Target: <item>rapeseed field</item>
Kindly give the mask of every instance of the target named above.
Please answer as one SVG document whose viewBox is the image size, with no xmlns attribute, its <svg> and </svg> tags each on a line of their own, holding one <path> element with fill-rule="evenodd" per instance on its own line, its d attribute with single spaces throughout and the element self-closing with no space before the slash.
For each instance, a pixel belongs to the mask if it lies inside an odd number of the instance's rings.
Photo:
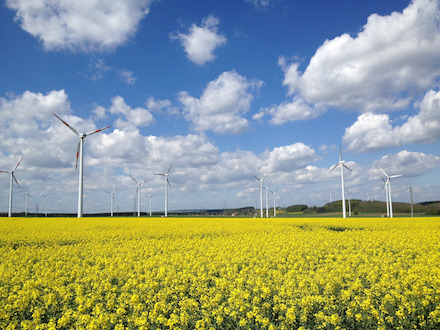
<svg viewBox="0 0 440 330">
<path fill-rule="evenodd" d="M 440 329 L 440 218 L 289 219 L 169 218 L 1 218 L 0 223 L 0 329 L 290 329 Z"/>
</svg>

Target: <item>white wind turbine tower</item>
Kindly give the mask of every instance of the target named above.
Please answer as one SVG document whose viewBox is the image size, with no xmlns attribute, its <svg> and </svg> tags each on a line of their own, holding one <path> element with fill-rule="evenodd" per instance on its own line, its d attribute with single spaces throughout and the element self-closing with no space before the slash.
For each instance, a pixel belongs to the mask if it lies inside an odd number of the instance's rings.
<svg viewBox="0 0 440 330">
<path fill-rule="evenodd" d="M 44 195 L 40 195 L 45 198 L 45 217 L 47 217 L 48 200 L 48 197 Z"/>
<path fill-rule="evenodd" d="M 138 212 L 138 217 L 140 217 L 141 193 L 141 185 L 149 181 L 147 180 L 145 180 L 141 182 L 138 182 L 134 177 L 130 175 L 130 176 L 137 184 L 137 191 L 136 189 L 137 198 L 138 206 L 137 204 Z"/>
<path fill-rule="evenodd" d="M 391 179 L 403 176 L 401 175 L 394 175 L 390 176 L 387 174 L 386 174 L 384 170 L 379 167 L 379 168 L 382 172 L 387 178 L 388 189 L 388 193 L 389 197 L 388 196 L 389 210 L 389 217 L 392 218 L 393 218 L 392 200 L 391 195 Z"/>
<path fill-rule="evenodd" d="M 155 175 L 157 175 L 164 176 L 165 194 L 165 217 L 167 217 L 168 203 L 168 186 L 172 187 L 171 186 L 168 177 L 173 164 L 171 164 L 167 172 L 165 173 L 155 173 Z"/>
<path fill-rule="evenodd" d="M 349 215 L 351 218 L 352 213 L 351 215 L 351 201 L 350 196 L 351 192 L 347 189 L 347 193 L 349 206 Z"/>
<path fill-rule="evenodd" d="M 22 194 L 25 196 L 25 216 L 27 216 L 28 210 L 28 197 L 34 197 L 28 193 L 28 188 L 26 188 L 26 193 Z"/>
<path fill-rule="evenodd" d="M 382 176 L 382 179 L 384 183 L 384 189 L 386 197 L 387 216 L 388 217 L 390 216 L 389 207 L 389 202 L 388 185 L 388 180 L 385 180 Z"/>
<path fill-rule="evenodd" d="M 22 161 L 24 159 L 22 158 L 17 164 L 12 171 L 0 171 L 1 172 L 10 174 L 10 183 L 9 200 L 9 204 L 8 217 L 12 217 L 12 200 L 13 184 L 14 179 L 16 183 L 19 188 L 20 188 L 20 186 L 14 174 L 15 171 Z"/>
<path fill-rule="evenodd" d="M 271 190 L 271 191 L 273 195 L 273 207 L 274 211 L 273 212 L 275 218 L 276 216 L 276 192 Z"/>
<path fill-rule="evenodd" d="M 78 218 L 81 218 L 83 215 L 83 167 L 84 145 L 84 139 L 88 136 L 94 134 L 111 127 L 109 126 L 93 131 L 86 133 L 78 133 L 78 131 L 67 123 L 54 113 L 55 117 L 56 117 L 62 122 L 73 132 L 79 137 L 76 160 L 76 169 L 78 164 L 78 157 L 79 159 L 79 178 L 78 201 Z"/>
<path fill-rule="evenodd" d="M 342 154 L 341 147 L 340 145 L 339 162 L 332 167 L 328 172 L 330 173 L 332 171 L 338 166 L 340 166 L 341 170 L 340 169 L 341 175 L 342 195 L 342 204 L 343 218 L 346 218 L 346 213 L 345 196 L 345 192 L 344 173 L 344 167 L 352 172 L 352 170 L 345 165 L 345 161 L 342 160 Z"/>
<path fill-rule="evenodd" d="M 151 194 L 146 196 L 150 197 L 148 198 L 150 199 L 149 204 L 150 208 L 149 209 L 150 218 L 152 215 L 152 197 L 153 195 Z"/>
<path fill-rule="evenodd" d="M 269 217 L 269 213 L 268 198 L 268 193 L 269 187 L 271 183 L 272 182 L 270 182 L 267 187 L 264 187 L 265 191 L 266 207 L 266 215 L 267 219 Z"/>
<path fill-rule="evenodd" d="M 262 178 L 258 178 L 258 177 L 254 175 L 255 179 L 257 179 L 259 182 L 260 200 L 260 217 L 263 218 L 263 195 L 262 188 L 263 190 L 262 184 L 265 178 L 267 178 L 268 175 L 263 176 Z"/>
<path fill-rule="evenodd" d="M 114 203 L 114 195 L 116 191 L 117 191 L 119 187 L 116 187 L 113 191 L 109 192 L 106 191 L 106 193 L 109 193 L 111 197 L 111 217 L 113 217 Z"/>
</svg>

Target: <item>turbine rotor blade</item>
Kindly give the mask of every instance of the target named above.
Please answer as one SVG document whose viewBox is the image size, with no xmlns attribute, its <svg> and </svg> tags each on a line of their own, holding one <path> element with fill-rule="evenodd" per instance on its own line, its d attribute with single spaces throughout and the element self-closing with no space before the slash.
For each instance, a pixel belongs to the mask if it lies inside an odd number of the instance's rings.
<svg viewBox="0 0 440 330">
<path fill-rule="evenodd" d="M 170 171 L 173 165 L 173 163 L 172 163 L 169 168 L 166 174 L 168 174 Z"/>
<path fill-rule="evenodd" d="M 353 172 L 351 169 L 344 164 L 343 165 L 344 167 L 350 171 Z"/>
<path fill-rule="evenodd" d="M 21 188 L 14 174 L 12 172 L 11 174 L 17 185 L 20 189 L 21 189 Z"/>
<path fill-rule="evenodd" d="M 54 113 L 53 114 L 62 122 L 77 135 L 79 136 L 80 135 L 77 131 L 76 129 L 71 126 L 66 122 L 59 117 L 59 116 Z"/>
<path fill-rule="evenodd" d="M 169 187 L 171 188 L 171 185 L 169 180 L 167 176 L 167 182 Z"/>
<path fill-rule="evenodd" d="M 268 175 L 266 175 L 261 179 L 262 181 L 268 177 Z"/>
<path fill-rule="evenodd" d="M 389 177 L 382 168 L 379 167 L 379 168 L 386 177 L 389 178 Z"/>
<path fill-rule="evenodd" d="M 342 159 L 342 148 L 340 143 L 340 145 L 339 160 L 341 163 Z"/>
<path fill-rule="evenodd" d="M 76 164 L 75 169 L 77 169 L 78 163 L 78 161 L 80 149 L 81 138 L 78 142 L 77 149 L 76 160 Z"/>
<path fill-rule="evenodd" d="M 389 179 L 394 178 L 401 177 L 404 175 L 394 175 L 389 177 L 391 178 Z"/>
<path fill-rule="evenodd" d="M 21 159 L 14 168 L 12 172 L 14 172 L 18 167 L 23 160 L 23 158 L 21 158 Z"/>
<path fill-rule="evenodd" d="M 129 175 L 137 184 L 138 182 L 133 176 Z"/>
<path fill-rule="evenodd" d="M 329 171 L 327 172 L 329 173 L 333 171 L 339 164 L 338 162 L 337 164 L 333 165 Z"/>
<path fill-rule="evenodd" d="M 97 130 L 90 132 L 86 133 L 85 136 L 87 136 L 97 133 L 106 129 L 110 128 L 112 126 L 106 126 L 108 127 L 101 128 Z"/>
<path fill-rule="evenodd" d="M 258 176 L 253 175 L 253 177 L 259 181 L 260 181 L 260 178 L 256 177 Z"/>
</svg>

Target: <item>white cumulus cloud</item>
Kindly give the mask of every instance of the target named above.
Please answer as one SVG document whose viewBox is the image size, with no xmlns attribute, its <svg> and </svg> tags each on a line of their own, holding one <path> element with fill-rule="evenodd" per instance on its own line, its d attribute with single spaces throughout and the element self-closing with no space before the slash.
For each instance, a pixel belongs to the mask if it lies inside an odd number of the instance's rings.
<svg viewBox="0 0 440 330">
<path fill-rule="evenodd" d="M 170 35 L 171 39 L 175 39 L 179 40 L 184 49 L 187 54 L 188 59 L 198 65 L 203 65 L 208 62 L 212 62 L 215 58 L 214 51 L 217 47 L 221 46 L 226 43 L 226 37 L 218 33 L 218 29 L 219 19 L 209 15 L 208 17 L 204 18 L 200 27 L 193 23 L 187 34 L 181 33 L 174 33 Z"/>
<path fill-rule="evenodd" d="M 324 42 L 314 54 L 304 72 L 300 72 L 300 64 L 297 60 L 289 63 L 284 57 L 280 57 L 279 63 L 285 75 L 283 83 L 288 89 L 288 95 L 293 97 L 293 101 L 288 101 L 278 106 L 274 106 L 263 111 L 272 116 L 271 123 L 278 124 L 288 121 L 313 118 L 323 112 L 323 108 L 334 107 L 341 109 L 353 109 L 364 113 L 400 109 L 405 109 L 423 93 L 434 86 L 440 75 L 440 17 L 439 2 L 435 0 L 415 0 L 402 12 L 394 12 L 387 16 L 372 14 L 360 33 L 355 36 L 345 34 Z"/>
<path fill-rule="evenodd" d="M 406 177 L 414 177 L 423 175 L 436 167 L 440 167 L 440 157 L 431 154 L 427 154 L 419 152 L 412 152 L 405 150 L 398 152 L 400 153 L 383 156 L 380 160 L 374 161 L 369 172 L 371 178 L 383 176 L 383 174 L 378 167 L 381 167 L 389 176 L 401 174 Z"/>
<path fill-rule="evenodd" d="M 20 23 L 22 29 L 39 39 L 47 50 L 69 49 L 69 50 L 86 52 L 111 50 L 124 43 L 136 33 L 140 20 L 147 15 L 149 11 L 150 0 L 71 0 L 63 1 L 57 0 L 53 1 L 45 0 L 36 1 L 22 0 L 7 0 L 6 3 L 9 8 L 16 11 L 15 20 Z"/>
<path fill-rule="evenodd" d="M 112 104 L 108 110 L 101 106 L 96 106 L 93 111 L 94 115 L 98 118 L 103 118 L 107 113 L 118 116 L 118 118 L 115 123 L 114 126 L 119 129 L 135 128 L 148 126 L 154 122 L 154 118 L 152 114 L 146 109 L 139 107 L 133 109 L 128 105 L 126 104 L 124 99 L 120 96 L 116 96 L 111 100 Z"/>
<path fill-rule="evenodd" d="M 216 80 L 210 82 L 199 99 L 192 97 L 185 91 L 179 93 L 179 100 L 184 106 L 184 111 L 188 120 L 193 123 L 195 130 L 200 131 L 212 130 L 213 132 L 221 134 L 239 134 L 249 130 L 249 125 L 248 120 L 242 116 L 249 110 L 253 96 L 252 92 L 260 88 L 262 81 L 250 80 L 233 71 L 221 73 Z"/>
<path fill-rule="evenodd" d="M 268 159 L 266 165 L 262 167 L 263 172 L 267 173 L 276 172 L 291 172 L 305 166 L 318 159 L 315 151 L 308 146 L 300 142 L 294 144 L 285 146 L 277 147 L 270 151 Z"/>
<path fill-rule="evenodd" d="M 418 105 L 419 111 L 417 115 L 408 118 L 406 122 L 400 126 L 393 127 L 393 126 L 388 114 L 381 114 L 367 113 L 360 115 L 355 123 L 347 128 L 343 137 L 343 141 L 348 145 L 348 149 L 358 152 L 373 151 L 395 146 L 400 146 L 411 143 L 430 143 L 440 140 L 440 93 L 430 90 L 425 95 L 422 100 Z"/>
</svg>

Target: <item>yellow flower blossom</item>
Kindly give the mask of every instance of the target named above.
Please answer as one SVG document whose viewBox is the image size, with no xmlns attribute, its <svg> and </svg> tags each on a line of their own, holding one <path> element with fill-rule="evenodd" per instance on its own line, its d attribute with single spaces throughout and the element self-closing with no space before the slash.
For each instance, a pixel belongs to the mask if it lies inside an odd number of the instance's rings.
<svg viewBox="0 0 440 330">
<path fill-rule="evenodd" d="M 12 219 L 0 218 L 0 329 L 126 329 L 183 329 L 262 328 L 267 329 L 376 328 L 381 329 L 440 328 L 440 218 L 301 219 L 153 218 L 16 218 Z"/>
</svg>

